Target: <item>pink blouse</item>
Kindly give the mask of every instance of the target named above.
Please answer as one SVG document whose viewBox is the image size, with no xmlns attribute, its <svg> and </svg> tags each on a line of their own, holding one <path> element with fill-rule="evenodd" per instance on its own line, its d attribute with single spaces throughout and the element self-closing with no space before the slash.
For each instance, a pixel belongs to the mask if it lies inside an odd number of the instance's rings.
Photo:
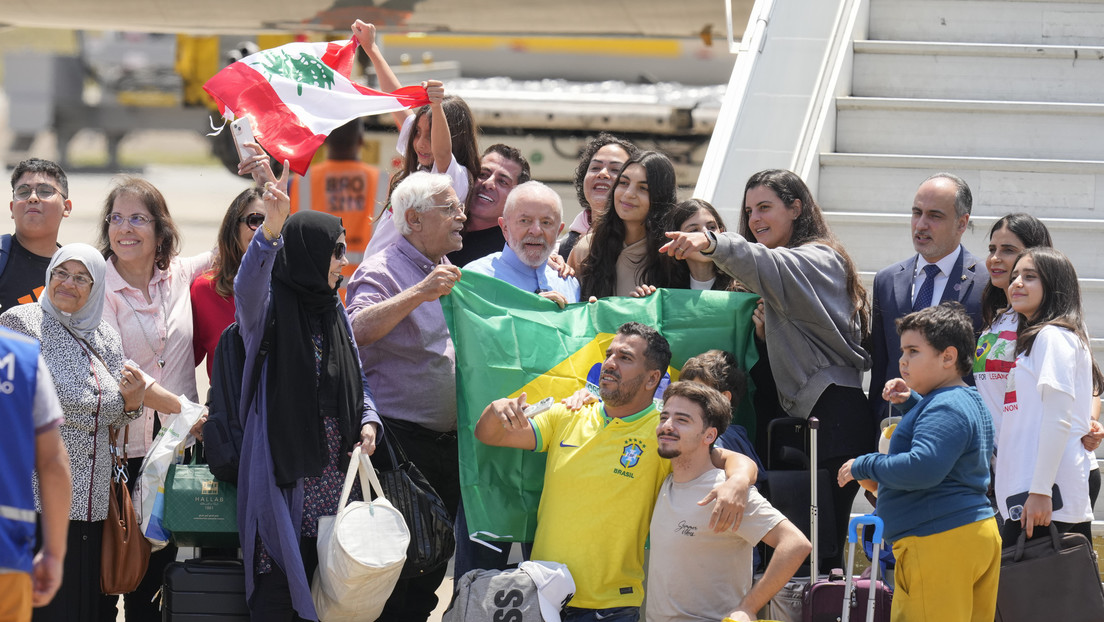
<svg viewBox="0 0 1104 622">
<path fill-rule="evenodd" d="M 113 259 L 107 261 L 106 280 L 106 296 L 103 318 L 119 331 L 125 356 L 135 362 L 150 377 L 175 395 L 183 395 L 194 402 L 198 401 L 192 340 L 193 332 L 192 306 L 190 300 L 190 286 L 195 277 L 209 268 L 213 257 L 211 251 L 189 258 L 173 258 L 167 271 L 156 268 L 147 288 L 153 301 L 148 304 L 140 290 L 129 285 L 118 272 Z M 142 415 L 129 424 L 129 442 L 127 452 L 131 458 L 144 456 L 152 443 L 154 410 L 147 407 Z"/>
</svg>

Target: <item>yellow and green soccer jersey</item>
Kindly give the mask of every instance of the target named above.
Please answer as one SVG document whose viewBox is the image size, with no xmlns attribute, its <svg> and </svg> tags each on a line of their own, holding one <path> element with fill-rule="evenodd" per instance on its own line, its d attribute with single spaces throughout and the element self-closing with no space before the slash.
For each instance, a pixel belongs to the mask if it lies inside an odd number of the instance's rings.
<svg viewBox="0 0 1104 622">
<path fill-rule="evenodd" d="M 532 419 L 537 450 L 548 453 L 543 492 L 539 506 L 533 558 L 567 564 L 576 585 L 576 593 L 569 605 L 582 608 L 603 608 L 641 605 L 643 598 L 643 563 L 644 547 L 655 502 L 660 486 L 671 469 L 669 460 L 658 457 L 655 431 L 660 417 L 653 405 L 631 416 L 607 421 L 602 404 L 597 402 L 574 413 L 560 404 Z"/>
</svg>

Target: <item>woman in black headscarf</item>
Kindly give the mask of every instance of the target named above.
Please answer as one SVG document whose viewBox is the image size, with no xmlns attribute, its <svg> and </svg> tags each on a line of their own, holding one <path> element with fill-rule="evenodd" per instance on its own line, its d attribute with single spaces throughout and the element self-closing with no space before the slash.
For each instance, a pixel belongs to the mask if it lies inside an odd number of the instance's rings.
<svg viewBox="0 0 1104 622">
<path fill-rule="evenodd" d="M 253 620 L 318 619 L 310 596 L 310 580 L 317 565 L 316 549 L 318 516 L 336 514 L 349 452 L 359 441 L 370 455 L 381 423 L 360 368 L 355 344 L 338 291 L 345 259 L 345 232 L 338 217 L 308 210 L 289 217 L 290 203 L 282 182 L 265 184 L 266 217 L 246 251 L 235 281 L 236 316 L 247 353 L 243 378 L 251 378 L 255 364 L 263 365 L 258 387 L 243 387 L 242 405 L 244 435 L 238 482 L 239 528 L 246 567 L 247 597 Z M 266 330 L 270 334 L 271 348 L 263 362 L 257 357 Z"/>
</svg>

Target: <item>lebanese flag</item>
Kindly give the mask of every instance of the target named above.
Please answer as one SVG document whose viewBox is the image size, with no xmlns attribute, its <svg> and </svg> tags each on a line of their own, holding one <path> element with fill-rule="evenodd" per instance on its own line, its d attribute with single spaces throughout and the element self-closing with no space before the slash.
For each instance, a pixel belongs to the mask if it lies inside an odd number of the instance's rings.
<svg viewBox="0 0 1104 622">
<path fill-rule="evenodd" d="M 425 89 L 420 86 L 403 87 L 392 93 L 380 92 L 357 84 L 349 78 L 358 44 L 354 39 L 325 43 L 292 43 L 253 54 L 229 65 L 205 83 L 204 90 L 214 98 L 225 118 L 249 117 L 259 144 L 275 158 L 289 161 L 292 171 L 304 175 L 315 152 L 332 130 L 358 117 L 392 112 L 429 104 Z"/>
</svg>

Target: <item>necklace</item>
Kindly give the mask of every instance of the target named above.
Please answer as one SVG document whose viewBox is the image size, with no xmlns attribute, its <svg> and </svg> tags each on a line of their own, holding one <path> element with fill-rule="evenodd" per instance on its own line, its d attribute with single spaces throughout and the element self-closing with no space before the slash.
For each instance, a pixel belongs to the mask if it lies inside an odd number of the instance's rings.
<svg viewBox="0 0 1104 622">
<path fill-rule="evenodd" d="M 158 357 L 157 364 L 159 368 L 164 368 L 166 363 L 163 356 L 166 345 L 167 327 L 166 328 L 166 336 L 160 337 L 160 351 L 155 347 L 147 331 L 141 316 L 125 294 L 121 296 L 134 315 L 137 321 L 142 334 L 150 350 Z M 165 299 L 162 289 L 163 280 L 157 283 L 157 292 L 160 303 L 158 311 L 158 320 L 162 317 L 167 317 L 167 313 L 165 310 Z M 155 333 L 158 326 L 154 326 Z"/>
</svg>

